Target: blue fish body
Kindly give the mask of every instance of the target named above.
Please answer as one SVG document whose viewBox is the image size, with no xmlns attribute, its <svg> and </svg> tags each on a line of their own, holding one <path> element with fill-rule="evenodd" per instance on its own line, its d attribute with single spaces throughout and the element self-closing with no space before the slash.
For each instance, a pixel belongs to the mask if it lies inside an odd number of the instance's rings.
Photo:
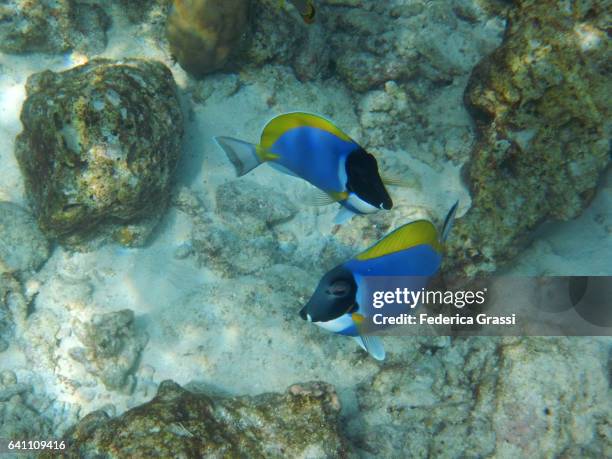
<svg viewBox="0 0 612 459">
<path fill-rule="evenodd" d="M 350 153 L 359 147 L 355 142 L 343 140 L 335 135 L 324 130 L 314 127 L 305 126 L 292 129 L 283 134 L 274 143 L 268 151 L 279 156 L 274 161 L 310 183 L 320 189 L 338 193 L 347 192 L 345 167 L 346 159 Z"/>
<path fill-rule="evenodd" d="M 356 142 L 329 121 L 316 115 L 298 112 L 278 116 L 267 123 L 262 132 L 259 144 L 253 144 L 229 137 L 215 137 L 216 142 L 223 149 L 234 166 L 239 176 L 244 175 L 262 163 L 266 163 L 286 173 L 304 179 L 322 191 L 326 203 L 338 202 L 346 212 L 338 215 L 338 224 L 355 214 L 374 213 L 381 209 L 391 209 L 393 204 L 380 175 L 375 157 L 366 151 Z"/>
<path fill-rule="evenodd" d="M 456 203 L 448 213 L 443 229 L 440 234 L 430 221 L 421 220 L 404 225 L 386 236 L 369 248 L 325 274 L 312 297 L 300 312 L 302 317 L 331 332 L 356 338 L 360 345 L 376 358 L 380 360 L 384 358 L 384 349 L 378 337 L 364 336 L 364 324 L 376 314 L 383 313 L 387 318 L 409 312 L 411 307 L 401 302 L 385 304 L 384 310 L 378 309 L 373 304 L 374 292 L 393 292 L 398 288 L 416 292 L 426 289 L 431 277 L 437 273 L 441 266 L 444 242 L 452 225 L 457 206 Z"/>
<path fill-rule="evenodd" d="M 374 313 L 378 312 L 372 305 L 371 300 L 373 292 L 377 290 L 393 290 L 401 282 L 402 287 L 414 291 L 418 291 L 426 287 L 430 278 L 438 272 L 442 261 L 442 255 L 430 245 L 424 244 L 379 257 L 362 261 L 353 258 L 343 265 L 352 272 L 357 285 L 356 302 L 359 306 L 355 312 L 366 318 L 372 317 Z M 339 331 L 337 333 L 350 336 L 359 336 L 359 331 L 351 319 L 351 324 L 347 329 Z M 390 316 L 406 312 L 405 307 L 397 307 L 385 306 L 385 314 Z"/>
<path fill-rule="evenodd" d="M 377 290 L 394 290 L 400 281 L 402 287 L 415 291 L 425 288 L 431 276 L 435 275 L 439 269 L 443 256 L 430 245 L 424 244 L 379 257 L 365 260 L 352 259 L 341 265 L 352 274 L 357 287 L 356 298 L 357 309 L 340 317 L 332 324 L 319 324 L 324 328 L 342 335 L 354 337 L 360 335 L 359 330 L 353 319 L 353 314 L 356 313 L 367 318 L 372 317 L 377 310 L 372 306 L 372 293 Z M 402 306 L 396 307 L 387 306 L 384 313 L 389 316 L 406 312 L 406 308 Z"/>
<path fill-rule="evenodd" d="M 371 259 L 361 260 L 354 258 L 345 263 L 345 266 L 356 275 L 365 276 L 433 276 L 438 270 L 442 260 L 442 255 L 431 244 L 420 244 L 395 252 Z"/>
</svg>

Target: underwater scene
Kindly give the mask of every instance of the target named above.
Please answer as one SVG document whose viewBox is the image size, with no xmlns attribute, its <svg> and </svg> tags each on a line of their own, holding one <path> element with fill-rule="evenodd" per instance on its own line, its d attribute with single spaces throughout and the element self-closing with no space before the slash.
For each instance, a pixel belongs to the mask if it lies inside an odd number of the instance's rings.
<svg viewBox="0 0 612 459">
<path fill-rule="evenodd" d="M 612 458 L 612 79 L 612 0 L 0 0 L 0 457 L 143 458 Z"/>
</svg>

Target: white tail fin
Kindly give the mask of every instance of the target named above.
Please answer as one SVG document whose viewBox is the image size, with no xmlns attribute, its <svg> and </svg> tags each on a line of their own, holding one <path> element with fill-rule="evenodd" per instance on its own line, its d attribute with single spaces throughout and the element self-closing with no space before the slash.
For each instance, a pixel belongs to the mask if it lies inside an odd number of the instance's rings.
<svg viewBox="0 0 612 459">
<path fill-rule="evenodd" d="M 380 338 L 375 336 L 363 336 L 360 335 L 353 337 L 361 347 L 365 350 L 375 359 L 381 361 L 385 359 L 385 352 L 384 347 Z"/>
<path fill-rule="evenodd" d="M 445 219 L 443 226 L 442 225 L 441 240 L 445 242 L 449 234 L 452 229 L 455 218 L 455 216 L 458 206 L 458 201 L 456 201 L 449 211 Z"/>
<path fill-rule="evenodd" d="M 214 140 L 225 153 L 235 168 L 237 176 L 243 176 L 261 164 L 262 162 L 257 153 L 256 146 L 253 144 L 237 139 L 229 137 L 214 137 Z"/>
</svg>

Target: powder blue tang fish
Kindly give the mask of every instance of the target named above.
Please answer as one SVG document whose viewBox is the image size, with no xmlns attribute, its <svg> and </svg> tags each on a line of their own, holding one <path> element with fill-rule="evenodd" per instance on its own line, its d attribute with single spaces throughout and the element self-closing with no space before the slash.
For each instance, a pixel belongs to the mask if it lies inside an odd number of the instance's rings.
<svg viewBox="0 0 612 459">
<path fill-rule="evenodd" d="M 404 287 L 416 291 L 426 287 L 429 279 L 439 270 L 442 260 L 444 243 L 451 229 L 458 204 L 454 204 L 447 215 L 440 234 L 430 221 L 419 220 L 401 226 L 364 251 L 325 274 L 320 281 L 314 294 L 300 312 L 302 318 L 332 332 L 353 337 L 373 357 L 378 360 L 384 360 L 385 352 L 380 338 L 373 336 L 366 336 L 361 333 L 367 320 L 380 311 L 372 306 L 372 292 L 379 289 L 387 280 L 392 285 L 397 286 L 397 280 L 401 277 Z"/>
<path fill-rule="evenodd" d="M 379 173 L 377 159 L 325 118 L 308 113 L 296 112 L 281 115 L 274 118 L 263 129 L 259 144 L 253 144 L 229 137 L 215 137 L 215 141 L 225 152 L 236 169 L 238 176 L 242 176 L 264 162 L 288 174 L 302 178 L 324 192 L 325 201 L 319 203 L 324 204 L 338 202 L 342 207 L 335 222 L 342 223 L 350 219 L 353 215 L 373 213 L 381 209 L 389 210 L 394 206 Z M 387 183 L 401 185 L 399 181 L 391 179 Z"/>
</svg>

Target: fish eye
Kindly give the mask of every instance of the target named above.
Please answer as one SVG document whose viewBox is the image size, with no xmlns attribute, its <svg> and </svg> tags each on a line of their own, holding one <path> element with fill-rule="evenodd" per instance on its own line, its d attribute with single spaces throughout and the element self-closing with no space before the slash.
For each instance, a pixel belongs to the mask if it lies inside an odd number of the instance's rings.
<svg viewBox="0 0 612 459">
<path fill-rule="evenodd" d="M 347 281 L 343 280 L 334 281 L 326 291 L 326 293 L 330 294 L 337 297 L 341 297 L 346 295 L 350 292 L 351 286 Z"/>
</svg>

